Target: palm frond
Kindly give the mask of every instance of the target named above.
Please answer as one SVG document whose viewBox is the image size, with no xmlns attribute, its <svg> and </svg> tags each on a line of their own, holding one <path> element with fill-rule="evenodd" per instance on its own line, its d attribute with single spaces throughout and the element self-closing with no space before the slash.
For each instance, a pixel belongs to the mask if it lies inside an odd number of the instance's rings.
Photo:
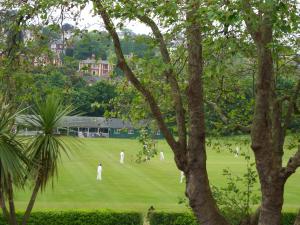
<svg viewBox="0 0 300 225">
<path fill-rule="evenodd" d="M 61 154 L 64 153 L 68 155 L 69 150 L 69 146 L 64 142 L 55 133 L 56 128 L 59 127 L 63 117 L 69 115 L 74 111 L 72 105 L 65 106 L 60 99 L 56 98 L 56 97 L 52 95 L 47 97 L 46 101 L 37 101 L 35 107 L 33 111 L 33 115 L 27 120 L 27 124 L 31 126 L 39 127 L 42 132 L 32 139 L 28 147 L 27 151 L 29 159 L 33 161 L 37 165 L 33 167 L 31 172 L 41 181 L 41 185 L 42 191 L 50 179 L 58 175 L 57 171 L 57 167 L 58 163 L 61 158 Z"/>
<path fill-rule="evenodd" d="M 16 137 L 12 131 L 13 126 L 15 125 L 15 121 L 16 117 L 20 112 L 20 110 L 15 110 L 13 106 L 1 98 L 0 99 L 0 183 L 2 190 L 6 191 L 7 190 L 10 177 L 12 178 L 14 184 L 18 186 L 22 186 L 24 184 L 24 180 L 26 176 L 26 166 L 30 163 L 25 153 L 23 143 L 19 140 Z"/>
</svg>

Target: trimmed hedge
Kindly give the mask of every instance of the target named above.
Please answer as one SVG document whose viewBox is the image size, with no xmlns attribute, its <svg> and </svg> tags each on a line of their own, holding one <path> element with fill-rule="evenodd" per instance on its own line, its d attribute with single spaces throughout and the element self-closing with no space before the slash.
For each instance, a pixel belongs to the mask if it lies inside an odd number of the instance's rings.
<svg viewBox="0 0 300 225">
<path fill-rule="evenodd" d="M 92 212 L 79 212 L 76 211 L 72 212 L 33 212 L 30 217 L 28 225 L 143 225 L 143 218 L 141 213 L 128 212 L 121 213 L 115 212 L 102 212 L 98 211 Z M 1 216 L 0 225 L 6 225 Z M 20 214 L 18 218 L 21 218 Z"/>
<path fill-rule="evenodd" d="M 193 214 L 189 213 L 173 213 L 157 212 L 153 212 L 150 217 L 150 225 L 199 225 L 196 220 Z M 282 220 L 282 225 L 293 225 L 296 218 L 297 213 L 283 213 Z"/>
<path fill-rule="evenodd" d="M 153 212 L 150 217 L 149 219 L 150 225 L 198 225 L 198 224 L 193 214 L 189 213 L 173 213 L 157 212 Z"/>
</svg>

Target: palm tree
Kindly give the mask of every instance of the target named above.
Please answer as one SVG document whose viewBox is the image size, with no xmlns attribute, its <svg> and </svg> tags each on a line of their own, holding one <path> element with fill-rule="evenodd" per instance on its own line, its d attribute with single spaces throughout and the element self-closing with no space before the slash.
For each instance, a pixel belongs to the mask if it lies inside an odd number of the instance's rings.
<svg viewBox="0 0 300 225">
<path fill-rule="evenodd" d="M 38 127 L 42 130 L 38 135 L 31 140 L 28 149 L 28 158 L 33 161 L 35 166 L 31 170 L 35 183 L 31 198 L 29 202 L 22 221 L 22 225 L 26 224 L 28 220 L 36 199 L 39 190 L 43 190 L 50 179 L 58 175 L 57 166 L 63 152 L 64 153 L 68 154 L 68 146 L 55 132 L 56 128 L 59 127 L 63 117 L 68 115 L 73 112 L 73 108 L 71 105 L 65 106 L 60 99 L 53 95 L 49 95 L 44 101 L 37 101 L 33 111 L 33 116 L 27 117 L 26 121 L 27 125 L 34 127 Z"/>
<path fill-rule="evenodd" d="M 15 136 L 13 131 L 15 123 L 16 117 L 21 111 L 15 109 L 12 104 L 7 103 L 3 98 L 0 98 L 0 205 L 2 210 L 3 216 L 7 219 L 8 223 L 12 225 L 16 225 L 17 223 L 13 198 L 13 185 L 20 186 L 24 184 L 26 173 L 26 166 L 28 165 L 28 161 L 22 144 Z M 5 200 L 7 196 L 9 204 L 9 212 L 6 207 Z"/>
</svg>

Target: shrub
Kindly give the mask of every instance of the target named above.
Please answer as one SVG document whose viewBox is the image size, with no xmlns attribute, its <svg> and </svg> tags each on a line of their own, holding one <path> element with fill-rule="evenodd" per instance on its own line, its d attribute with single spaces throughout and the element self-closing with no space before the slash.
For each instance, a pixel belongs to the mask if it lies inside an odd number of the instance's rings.
<svg viewBox="0 0 300 225">
<path fill-rule="evenodd" d="M 171 213 L 157 212 L 153 212 L 150 217 L 150 225 L 198 225 L 198 224 L 193 214 L 189 213 Z M 282 220 L 282 225 L 293 225 L 296 217 L 296 213 L 283 213 Z"/>
<path fill-rule="evenodd" d="M 156 213 L 158 212 L 153 212 L 150 217 L 149 219 L 150 223 L 150 225 L 198 225 L 198 224 L 193 214 L 189 213 L 166 213 L 162 212 Z"/>
<path fill-rule="evenodd" d="M 72 212 L 33 212 L 30 217 L 28 225 L 143 225 L 142 216 L 140 213 L 128 212 L 122 213 L 105 211 L 103 212 L 98 211 L 92 212 L 79 212 L 76 211 Z M 0 225 L 6 225 L 1 217 L 0 221 Z M 22 214 L 18 214 L 18 218 L 22 218 Z"/>
<path fill-rule="evenodd" d="M 294 225 L 294 222 L 296 218 L 297 214 L 295 213 L 283 213 L 282 218 L 282 225 Z"/>
</svg>

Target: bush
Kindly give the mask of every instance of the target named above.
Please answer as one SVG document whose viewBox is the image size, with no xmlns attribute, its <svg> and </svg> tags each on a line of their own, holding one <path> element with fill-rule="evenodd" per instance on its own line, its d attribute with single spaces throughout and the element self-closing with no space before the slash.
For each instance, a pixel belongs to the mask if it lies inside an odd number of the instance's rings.
<svg viewBox="0 0 300 225">
<path fill-rule="evenodd" d="M 295 221 L 297 214 L 295 213 L 283 213 L 282 218 L 282 225 L 293 225 Z"/>
<path fill-rule="evenodd" d="M 33 212 L 30 217 L 28 225 L 142 225 L 143 223 L 142 215 L 139 213 L 133 213 L 129 212 L 123 213 L 105 211 L 103 212 L 98 211 L 92 212 L 79 212 L 73 211 L 75 212 Z M 6 225 L 1 216 L 0 225 Z M 23 215 L 18 215 L 19 219 Z"/>
<path fill-rule="evenodd" d="M 153 212 L 150 217 L 149 219 L 150 223 L 150 225 L 198 225 L 198 224 L 193 214 L 189 213 L 166 213 L 162 212 L 156 213 L 158 212 Z"/>
<path fill-rule="evenodd" d="M 198 225 L 198 224 L 193 214 L 189 213 L 175 213 L 153 212 L 150 217 L 150 225 Z M 296 213 L 283 213 L 282 220 L 282 225 L 293 225 L 296 217 Z"/>
</svg>

